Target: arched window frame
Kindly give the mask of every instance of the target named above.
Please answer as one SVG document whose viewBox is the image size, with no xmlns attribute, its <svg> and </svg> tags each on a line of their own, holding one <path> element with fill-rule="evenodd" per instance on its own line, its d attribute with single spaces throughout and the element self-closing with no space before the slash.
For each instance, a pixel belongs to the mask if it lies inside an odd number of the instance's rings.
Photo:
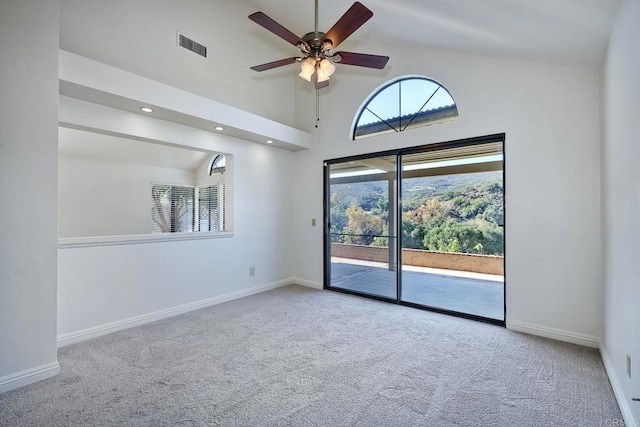
<svg viewBox="0 0 640 427">
<path fill-rule="evenodd" d="M 418 127 L 434 125 L 454 120 L 458 118 L 458 109 L 456 101 L 450 91 L 441 83 L 431 78 L 420 75 L 405 75 L 393 79 L 383 84 L 370 93 L 361 104 L 351 126 L 351 139 L 354 140 L 377 135 L 396 132 L 401 132 L 408 129 L 407 127 L 396 131 L 391 125 L 388 129 L 357 136 L 356 133 L 358 127 L 358 123 L 369 105 L 374 99 L 389 87 L 407 80 L 422 80 L 430 82 L 438 86 L 438 90 L 444 90 L 449 96 L 453 102 L 453 109 L 455 113 L 441 119 L 432 120 L 418 126 L 409 127 L 409 129 L 414 129 Z"/>
</svg>

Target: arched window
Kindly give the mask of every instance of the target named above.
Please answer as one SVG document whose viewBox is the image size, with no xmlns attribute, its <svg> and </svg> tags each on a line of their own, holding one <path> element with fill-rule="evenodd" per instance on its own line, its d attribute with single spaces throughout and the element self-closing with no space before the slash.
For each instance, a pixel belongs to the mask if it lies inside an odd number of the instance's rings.
<svg viewBox="0 0 640 427">
<path fill-rule="evenodd" d="M 388 83 L 370 95 L 358 112 L 353 129 L 353 140 L 367 136 L 395 132 L 400 132 L 418 127 L 431 125 L 456 119 L 458 115 L 457 107 L 451 95 L 447 89 L 433 80 L 423 77 L 412 76 L 396 79 Z"/>
</svg>

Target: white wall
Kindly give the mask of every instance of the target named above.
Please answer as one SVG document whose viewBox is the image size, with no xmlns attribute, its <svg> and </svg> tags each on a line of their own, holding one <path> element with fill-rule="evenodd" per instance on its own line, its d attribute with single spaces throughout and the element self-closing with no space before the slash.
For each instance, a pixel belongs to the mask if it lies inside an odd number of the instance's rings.
<svg viewBox="0 0 640 427">
<path fill-rule="evenodd" d="M 331 158 L 503 132 L 506 132 L 506 239 L 507 323 L 510 327 L 595 346 L 601 334 L 599 130 L 599 83 L 597 70 L 455 54 L 429 50 L 418 51 L 400 47 L 358 46 L 358 51 L 390 54 L 389 70 L 361 70 L 354 67 L 338 66 L 329 89 L 321 92 L 321 120 L 312 149 L 296 153 L 294 193 L 295 200 L 294 247 L 296 276 L 314 282 L 322 282 L 322 227 L 310 228 L 310 218 L 322 218 L 322 161 Z M 457 121 L 400 133 L 367 138 L 357 141 L 350 141 L 350 127 L 361 102 L 375 89 L 391 78 L 410 74 L 421 74 L 441 82 L 451 93 L 457 103 L 460 117 Z M 313 123 L 313 91 L 300 80 L 297 102 L 299 125 L 311 130 Z"/>
<path fill-rule="evenodd" d="M 61 0 L 60 48 L 152 79 L 286 124 L 293 123 L 293 86 L 290 78 L 281 79 L 283 75 L 290 76 L 292 70 L 288 67 L 262 74 L 253 71 L 248 67 L 294 55 L 296 51 L 293 47 L 248 19 L 248 15 L 256 11 L 243 2 L 232 1 L 172 0 Z M 176 45 L 177 30 L 207 46 L 209 55 L 206 59 Z M 274 98 L 284 102 L 273 103 Z"/>
<path fill-rule="evenodd" d="M 0 392 L 55 374 L 59 369 L 56 357 L 56 203 L 58 100 L 58 24 L 59 2 L 47 1 L 0 1 L 0 153 Z"/>
<path fill-rule="evenodd" d="M 248 292 L 287 280 L 291 277 L 291 231 L 293 198 L 291 192 L 293 153 L 283 150 L 143 116 L 144 124 L 138 127 L 137 138 L 150 139 L 155 135 L 162 134 L 166 142 L 198 149 L 232 154 L 233 164 L 225 174 L 226 183 L 234 189 L 227 201 L 233 208 L 233 237 L 226 238 L 89 247 L 59 248 L 58 295 L 58 335 L 67 341 L 85 338 L 95 331 L 131 319 L 139 319 L 154 313 L 226 295 Z M 92 113 L 104 126 L 120 133 L 119 125 L 132 122 L 127 117 L 128 113 L 100 106 L 79 102 L 79 110 Z M 61 103 L 61 116 L 70 117 L 68 99 Z M 249 277 L 249 267 L 255 267 L 255 276 Z"/>
<path fill-rule="evenodd" d="M 68 156 L 59 156 L 58 197 L 58 238 L 75 237 L 144 234 L 151 233 L 151 183 L 158 183 L 195 186 L 194 171 L 125 162 L 121 162 Z"/>
<path fill-rule="evenodd" d="M 621 408 L 630 425 L 640 425 L 640 402 L 632 402 L 631 398 L 640 396 L 640 310 L 638 306 L 640 299 L 640 265 L 638 261 L 638 246 L 640 239 L 640 121 L 640 81 L 640 51 L 637 44 L 640 39 L 640 0 L 624 0 L 621 6 L 611 39 L 603 73 L 604 100 L 603 105 L 602 188 L 603 241 L 604 261 L 603 275 L 604 285 L 604 341 L 601 349 L 612 384 L 617 393 Z M 626 354 L 632 356 L 632 379 L 626 375 Z"/>
<path fill-rule="evenodd" d="M 292 153 L 205 131 L 62 96 L 60 100 L 60 121 L 112 135 L 146 141 L 155 141 L 207 151 L 232 154 L 234 166 L 225 176 L 226 183 L 233 188 L 226 201 L 233 217 L 233 238 L 145 243 L 127 245 L 63 248 L 59 252 L 59 274 L 58 335 L 64 337 L 83 337 L 82 332 L 161 311 L 221 296 L 255 290 L 291 277 L 290 229 L 292 197 L 290 190 Z M 61 48 L 121 69 L 285 123 L 293 121 L 293 87 L 290 79 L 278 80 L 279 72 L 262 77 L 248 68 L 255 63 L 281 57 L 283 51 L 265 46 L 256 55 L 255 46 L 263 42 L 264 31 L 246 18 L 253 10 L 238 2 L 188 0 L 178 3 L 166 0 L 118 1 L 113 2 L 64 0 L 61 6 Z M 177 29 L 207 45 L 211 55 L 207 60 L 176 46 Z M 254 277 L 248 277 L 252 265 L 256 273 Z M 275 97 L 286 102 L 273 104 Z"/>
</svg>

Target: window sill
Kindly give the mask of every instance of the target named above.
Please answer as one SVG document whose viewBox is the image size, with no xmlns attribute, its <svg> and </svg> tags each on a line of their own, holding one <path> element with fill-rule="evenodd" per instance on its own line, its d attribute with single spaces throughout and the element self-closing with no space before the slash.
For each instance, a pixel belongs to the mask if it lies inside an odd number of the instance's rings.
<svg viewBox="0 0 640 427">
<path fill-rule="evenodd" d="M 124 245 L 165 242 L 195 240 L 226 238 L 233 237 L 233 232 L 191 232 L 189 233 L 163 233 L 151 234 L 129 235 L 103 236 L 80 237 L 66 238 L 58 238 L 58 248 L 60 249 Z"/>
</svg>

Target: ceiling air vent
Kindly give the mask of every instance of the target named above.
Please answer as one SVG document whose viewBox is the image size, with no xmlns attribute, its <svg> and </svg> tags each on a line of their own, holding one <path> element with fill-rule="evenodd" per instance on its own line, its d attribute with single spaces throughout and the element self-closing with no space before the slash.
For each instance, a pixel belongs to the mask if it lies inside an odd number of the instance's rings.
<svg viewBox="0 0 640 427">
<path fill-rule="evenodd" d="M 183 47 L 193 52 L 206 58 L 207 56 L 207 47 L 189 38 L 182 34 L 178 33 L 178 42 L 179 46 Z"/>
</svg>

